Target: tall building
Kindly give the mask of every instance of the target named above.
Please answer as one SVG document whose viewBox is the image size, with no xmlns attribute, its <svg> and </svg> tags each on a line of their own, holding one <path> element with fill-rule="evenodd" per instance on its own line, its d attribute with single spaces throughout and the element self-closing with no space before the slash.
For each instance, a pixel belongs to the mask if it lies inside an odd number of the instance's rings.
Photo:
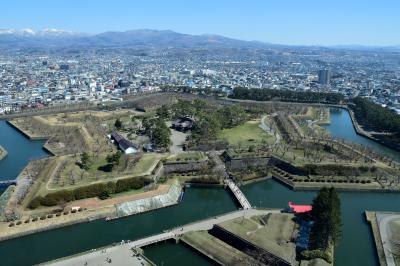
<svg viewBox="0 0 400 266">
<path fill-rule="evenodd" d="M 328 69 L 322 69 L 324 70 L 319 70 L 318 75 L 318 83 L 322 85 L 326 85 L 330 83 L 330 81 L 331 71 Z"/>
</svg>

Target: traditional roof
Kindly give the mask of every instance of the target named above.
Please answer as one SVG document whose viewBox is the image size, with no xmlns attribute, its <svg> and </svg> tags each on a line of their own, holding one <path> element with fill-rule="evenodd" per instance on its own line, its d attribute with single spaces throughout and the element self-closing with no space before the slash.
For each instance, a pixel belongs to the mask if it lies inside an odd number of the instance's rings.
<svg viewBox="0 0 400 266">
<path fill-rule="evenodd" d="M 113 132 L 111 135 L 111 138 L 115 140 L 118 144 L 121 149 L 125 150 L 131 147 L 136 149 L 135 145 L 128 140 L 126 139 L 117 132 Z"/>
<path fill-rule="evenodd" d="M 291 202 L 289 202 L 288 205 L 291 210 L 293 210 L 294 213 L 301 213 L 308 212 L 312 210 L 312 206 L 310 205 L 298 205 L 294 204 Z"/>
<path fill-rule="evenodd" d="M 125 139 L 117 132 L 112 132 L 111 137 L 113 139 L 117 142 L 119 143 L 122 139 Z"/>
</svg>

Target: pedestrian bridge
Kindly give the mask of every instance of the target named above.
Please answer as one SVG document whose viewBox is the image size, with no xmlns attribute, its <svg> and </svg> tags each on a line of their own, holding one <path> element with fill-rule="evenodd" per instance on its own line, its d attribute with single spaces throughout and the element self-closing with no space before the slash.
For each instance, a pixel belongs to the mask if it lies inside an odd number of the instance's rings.
<svg viewBox="0 0 400 266">
<path fill-rule="evenodd" d="M 118 245 L 111 246 L 97 249 L 48 262 L 43 265 L 61 266 L 74 265 L 85 265 L 86 262 L 89 265 L 100 265 L 99 261 L 104 262 L 103 257 L 112 258 L 114 262 L 118 258 L 125 262 L 129 262 L 131 257 L 130 250 L 142 247 L 170 239 L 178 239 L 182 235 L 193 231 L 210 230 L 214 225 L 234 219 L 242 217 L 248 218 L 257 215 L 266 215 L 270 213 L 280 213 L 280 210 L 245 209 L 243 209 L 198 221 L 171 229 L 158 234 L 157 234 L 133 241 L 125 241 Z M 121 265 L 129 265 L 121 262 Z"/>
<path fill-rule="evenodd" d="M 225 179 L 224 182 L 230 189 L 235 196 L 238 201 L 244 210 L 245 209 L 251 209 L 252 207 L 250 203 L 247 199 L 243 193 L 236 184 L 233 180 L 229 179 Z"/>
<path fill-rule="evenodd" d="M 215 225 L 226 221 L 242 217 L 250 217 L 256 215 L 264 215 L 270 213 L 279 213 L 281 210 L 259 210 L 249 208 L 251 209 L 244 209 L 228 213 L 218 216 L 195 222 L 178 227 L 165 231 L 161 233 L 144 238 L 127 243 L 131 248 L 136 248 L 145 246 L 149 245 L 166 240 L 171 239 L 178 239 L 182 235 L 186 233 L 194 231 L 209 230 Z"/>
</svg>

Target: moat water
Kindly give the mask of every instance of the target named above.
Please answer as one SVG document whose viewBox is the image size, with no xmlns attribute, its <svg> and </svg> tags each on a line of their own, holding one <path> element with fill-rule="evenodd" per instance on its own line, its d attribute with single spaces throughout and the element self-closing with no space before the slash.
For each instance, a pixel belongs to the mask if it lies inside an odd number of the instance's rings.
<svg viewBox="0 0 400 266">
<path fill-rule="evenodd" d="M 0 265 L 30 265 L 46 261 L 103 246 L 126 239 L 135 239 L 176 226 L 237 209 L 237 205 L 229 193 L 222 189 L 202 188 L 189 188 L 185 194 L 183 201 L 178 205 L 146 213 L 108 222 L 101 220 L 66 227 L 6 241 L 0 242 Z M 385 211 L 400 211 L 400 193 L 369 193 L 342 192 L 340 195 L 342 207 L 343 234 L 342 239 L 335 251 L 335 259 L 336 265 L 378 265 L 373 239 L 370 229 L 364 218 L 364 210 Z M 314 192 L 295 192 L 271 179 L 241 187 L 244 193 L 253 205 L 262 207 L 285 208 L 289 200 L 298 203 L 309 204 L 314 196 Z M 31 142 L 18 134 L 4 122 L 0 122 L 0 144 L 10 151 L 17 148 L 27 151 L 19 153 L 21 157 L 14 157 L 16 170 L 12 171 L 12 160 L 9 169 L 4 162 L 0 162 L 0 173 L 3 173 L 3 165 L 9 171 L 5 179 L 14 178 L 27 162 L 31 159 L 47 155 L 41 148 L 41 142 Z M 183 245 L 168 242 L 145 248 L 145 255 L 159 265 L 210 265 L 211 263 L 200 255 Z M 400 159 L 400 154 L 373 142 L 356 134 L 353 128 L 348 114 L 346 110 L 336 109 L 331 114 L 332 125 L 325 127 L 336 137 L 340 137 L 368 145 L 379 151 L 388 152 Z M 19 144 L 9 145 L 10 139 L 26 144 Z M 28 149 L 31 154 L 27 155 Z"/>
</svg>

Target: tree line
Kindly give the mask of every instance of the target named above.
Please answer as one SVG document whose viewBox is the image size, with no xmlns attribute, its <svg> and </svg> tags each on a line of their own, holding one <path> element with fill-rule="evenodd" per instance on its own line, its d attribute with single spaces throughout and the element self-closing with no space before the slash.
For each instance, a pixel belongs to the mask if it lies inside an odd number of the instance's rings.
<svg viewBox="0 0 400 266">
<path fill-rule="evenodd" d="M 377 131 L 387 131 L 395 134 L 400 138 L 400 116 L 394 112 L 375 103 L 365 98 L 360 97 L 356 97 L 351 101 L 355 104 L 350 106 L 354 113 L 357 120 L 361 125 L 365 125 L 373 128 Z"/>
<path fill-rule="evenodd" d="M 101 183 L 93 184 L 86 186 L 79 187 L 71 190 L 66 189 L 55 192 L 50 193 L 43 197 L 39 196 L 35 197 L 29 204 L 29 208 L 34 209 L 40 206 L 53 206 L 60 205 L 67 202 L 88 198 L 97 197 L 104 199 L 108 198 L 112 194 L 118 193 L 134 189 L 135 190 L 142 188 L 147 185 L 151 183 L 151 180 L 145 177 L 132 177 L 118 180 L 115 182 L 111 181 L 107 183 Z"/>
<path fill-rule="evenodd" d="M 274 89 L 264 89 L 248 88 L 238 87 L 233 89 L 233 91 L 229 98 L 246 100 L 265 101 L 272 101 L 295 102 L 317 103 L 321 103 L 340 104 L 344 100 L 344 96 L 342 94 L 336 93 L 317 92 L 305 91 L 278 90 Z"/>
<path fill-rule="evenodd" d="M 313 201 L 312 207 L 312 214 L 314 218 L 314 224 L 312 228 L 311 239 L 314 246 L 320 249 L 327 249 L 331 245 L 337 243 L 341 235 L 341 206 L 339 196 L 337 192 L 333 187 L 329 188 L 323 187 L 319 192 L 317 196 Z"/>
</svg>

